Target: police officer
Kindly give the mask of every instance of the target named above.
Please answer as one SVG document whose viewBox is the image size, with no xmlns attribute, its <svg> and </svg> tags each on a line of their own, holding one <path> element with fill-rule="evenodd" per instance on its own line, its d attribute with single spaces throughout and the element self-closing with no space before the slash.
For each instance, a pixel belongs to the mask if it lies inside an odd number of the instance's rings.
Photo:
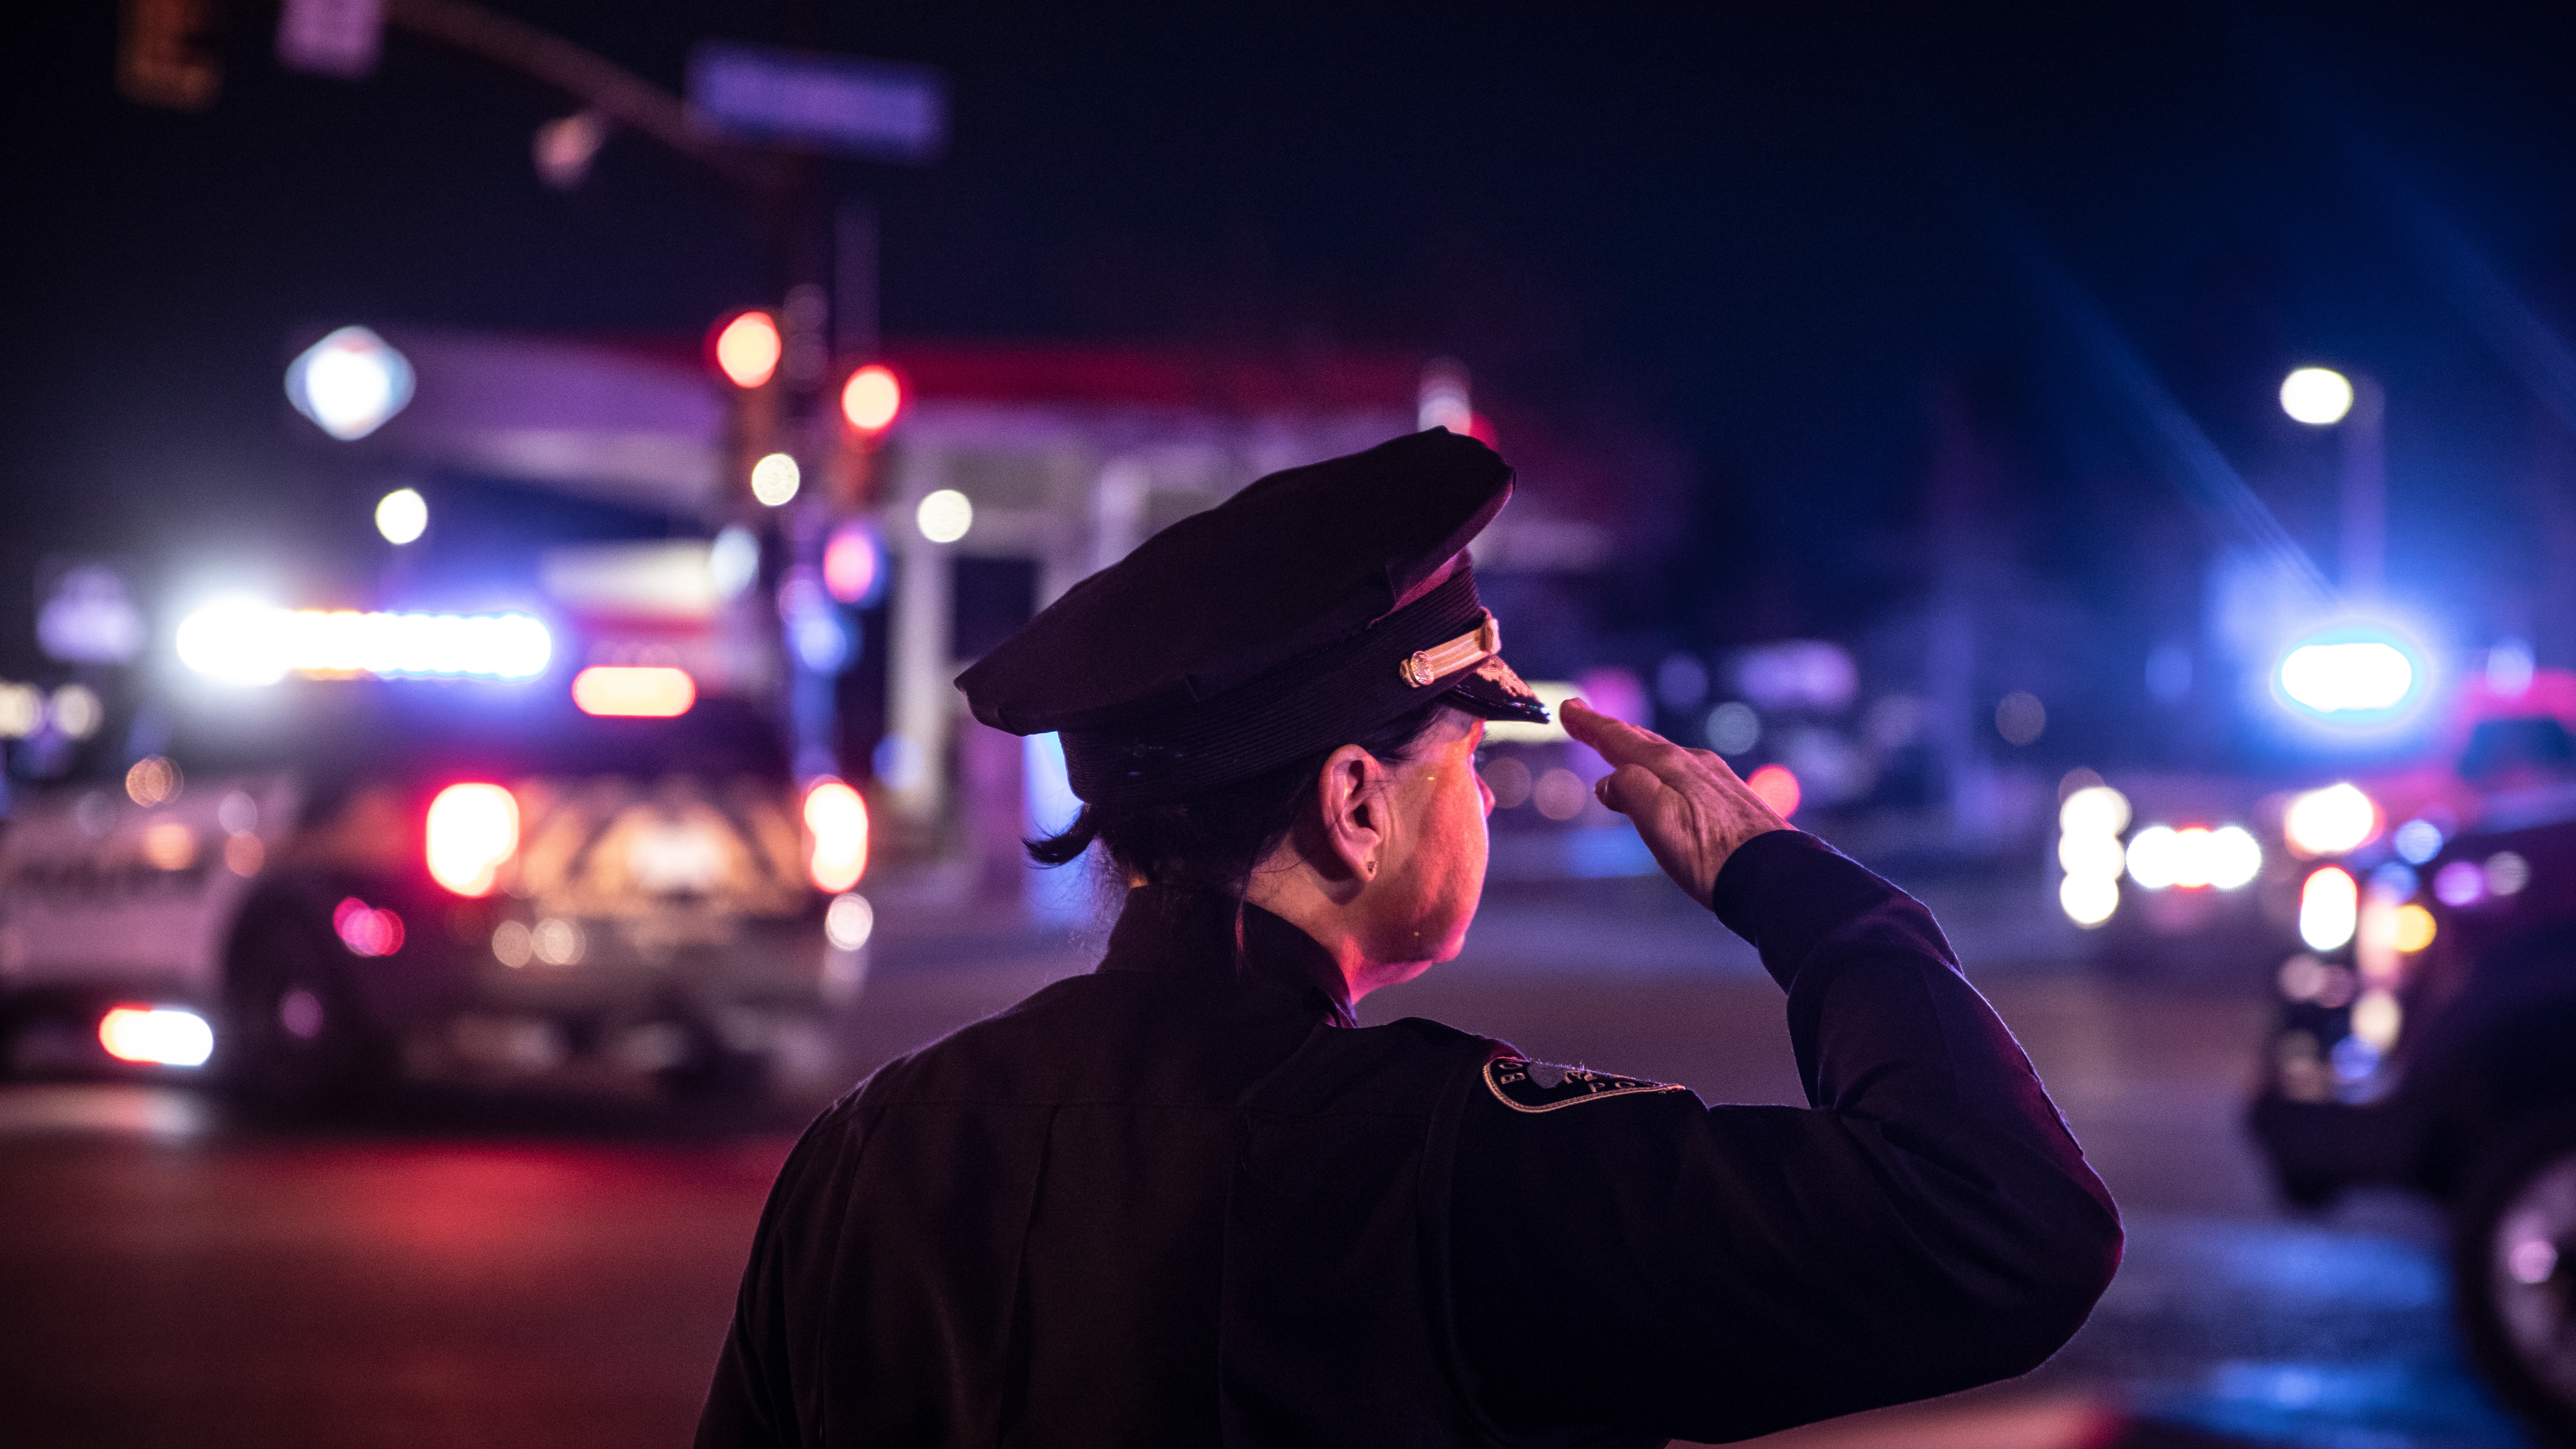
<svg viewBox="0 0 2576 1449">
<path fill-rule="evenodd" d="M 2118 1216 L 2023 1056 L 1918 903 L 1771 812 L 1718 759 L 1569 703 L 1564 726 L 1616 767 L 1598 786 L 1679 886 L 1754 945 L 1781 987 L 1809 1108 L 1706 1105 L 1682 1087 L 1525 1059 L 1506 1045 L 1420 1019 L 1358 1028 L 1357 1001 L 1457 954 L 1482 890 L 1489 797 L 1473 765 L 1485 720 L 1547 717 L 1504 659 L 1464 551 L 1508 499 L 1511 471 L 1485 446 L 1437 429 L 1259 481 L 1073 589 L 960 679 L 977 718 L 1017 734 L 1059 730 L 1082 812 L 1067 833 L 1031 846 L 1042 861 L 1097 854 L 1130 885 L 1101 965 L 888 1065 L 819 1117 L 786 1162 L 763 1217 L 697 1437 L 699 1445 L 1619 1445 L 1737 1438 L 2022 1373 L 2079 1326 L 2118 1262 Z"/>
</svg>

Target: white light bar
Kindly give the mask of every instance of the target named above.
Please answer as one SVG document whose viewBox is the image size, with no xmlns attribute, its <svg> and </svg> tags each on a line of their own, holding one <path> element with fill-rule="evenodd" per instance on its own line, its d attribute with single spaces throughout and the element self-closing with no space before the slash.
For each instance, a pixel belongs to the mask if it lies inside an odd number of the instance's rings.
<svg viewBox="0 0 2576 1449">
<path fill-rule="evenodd" d="M 463 615 L 274 609 L 242 604 L 217 604 L 198 611 L 182 623 L 176 640 L 181 660 L 199 673 L 236 684 L 272 684 L 287 674 L 525 680 L 542 675 L 552 655 L 551 636 L 542 622 L 525 614 Z"/>
</svg>

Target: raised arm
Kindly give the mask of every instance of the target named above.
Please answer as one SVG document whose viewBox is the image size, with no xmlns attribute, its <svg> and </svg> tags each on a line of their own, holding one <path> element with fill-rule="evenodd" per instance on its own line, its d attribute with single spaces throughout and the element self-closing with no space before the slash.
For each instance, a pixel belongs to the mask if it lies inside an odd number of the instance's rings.
<svg viewBox="0 0 2576 1449">
<path fill-rule="evenodd" d="M 1605 1093 L 1542 1105 L 1489 1079 L 1470 1091 L 1459 1126 L 1451 1223 L 1458 1333 L 1467 1366 L 1490 1413 L 1512 1426 L 1605 1425 L 1707 1440 L 1733 1439 L 1879 1405 L 1962 1389 L 2034 1367 L 2079 1327 L 2119 1260 L 2117 1212 L 2004 1026 L 1964 978 L 1928 910 L 1814 838 L 1786 828 L 1721 762 L 1573 706 L 1567 726 L 1614 764 L 1601 796 L 1632 819 L 1673 878 L 1755 945 L 1788 994 L 1789 1029 L 1811 1108 L 1704 1106 L 1687 1091 Z"/>
</svg>

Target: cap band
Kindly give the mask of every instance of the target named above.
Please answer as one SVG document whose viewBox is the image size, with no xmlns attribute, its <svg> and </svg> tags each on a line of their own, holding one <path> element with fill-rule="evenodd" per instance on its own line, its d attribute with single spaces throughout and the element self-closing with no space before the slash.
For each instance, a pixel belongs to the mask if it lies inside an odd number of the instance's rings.
<svg viewBox="0 0 2576 1449">
<path fill-rule="evenodd" d="M 1416 688 L 1429 687 L 1442 677 L 1473 666 L 1499 653 L 1499 623 L 1487 610 L 1477 628 L 1430 649 L 1418 650 L 1400 662 L 1399 669 L 1406 681 Z"/>
</svg>

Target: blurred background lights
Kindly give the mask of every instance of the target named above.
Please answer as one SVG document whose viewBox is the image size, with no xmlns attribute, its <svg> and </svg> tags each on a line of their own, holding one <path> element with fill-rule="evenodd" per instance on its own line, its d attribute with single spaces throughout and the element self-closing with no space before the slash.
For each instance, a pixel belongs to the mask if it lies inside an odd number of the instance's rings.
<svg viewBox="0 0 2576 1449">
<path fill-rule="evenodd" d="M 2174 827 L 2154 825 L 2140 831 L 2130 840 L 2125 857 L 2126 873 L 2143 889 L 2158 890 L 2170 888 L 2235 890 L 2249 884 L 2262 868 L 2260 844 L 2241 826 L 2225 825 L 2214 830 L 2199 826 Z"/>
<path fill-rule="evenodd" d="M 869 851 L 870 821 L 864 800 L 854 788 L 839 779 L 824 778 L 807 790 L 802 815 L 812 842 L 808 873 L 816 889 L 836 894 L 851 890 L 864 874 Z"/>
<path fill-rule="evenodd" d="M 863 948 L 872 936 L 874 924 L 874 909 L 864 896 L 853 893 L 844 893 L 834 898 L 826 909 L 824 927 L 827 940 L 838 950 L 855 951 Z"/>
<path fill-rule="evenodd" d="M 922 536 L 930 542 L 942 544 L 953 543 L 965 537 L 972 527 L 974 512 L 973 505 L 966 495 L 956 489 L 939 489 L 925 496 L 916 509 L 916 523 Z"/>
<path fill-rule="evenodd" d="M 759 459 L 752 468 L 749 480 L 754 499 L 767 506 L 776 507 L 784 505 L 796 496 L 801 486 L 801 471 L 795 460 L 786 453 L 770 453 Z"/>
<path fill-rule="evenodd" d="M 855 648 L 841 610 L 835 605 L 817 570 L 801 567 L 790 571 L 779 587 L 777 605 L 788 645 L 807 668 L 821 674 L 836 674 L 849 663 Z"/>
<path fill-rule="evenodd" d="M 1745 782 L 1763 802 L 1784 819 L 1794 817 L 1802 799 L 1802 787 L 1798 776 L 1785 766 L 1775 763 L 1765 765 L 1756 770 Z"/>
<path fill-rule="evenodd" d="M 1656 670 L 1655 689 L 1657 699 L 1667 707 L 1677 711 L 1692 710 L 1704 703 L 1709 692 L 1710 678 L 1705 665 L 1696 657 L 1687 653 L 1673 653 L 1663 659 Z"/>
<path fill-rule="evenodd" d="M 1714 707 L 1707 716 L 1704 731 L 1710 747 L 1722 755 L 1738 755 L 1751 749 L 1760 741 L 1762 730 L 1760 718 L 1750 706 L 1740 701 L 1727 701 Z"/>
<path fill-rule="evenodd" d="M 518 847 L 519 815 L 514 795 L 497 784 L 469 782 L 447 786 L 434 798 L 427 813 L 424 830 L 426 862 L 433 879 L 448 890 L 467 897 L 482 897 L 494 888 L 499 867 L 511 859 Z"/>
<path fill-rule="evenodd" d="M 428 523 L 428 510 L 424 497 L 416 490 L 406 486 L 388 493 L 378 502 L 374 515 L 375 527 L 387 541 L 398 546 L 414 542 L 424 534 Z"/>
<path fill-rule="evenodd" d="M 2475 862 L 2453 860 L 2434 874 L 2433 888 L 2436 898 L 2446 905 L 2456 908 L 2465 908 L 2476 904 L 2485 897 L 2487 889 L 2485 874 Z"/>
<path fill-rule="evenodd" d="M 2379 811 L 2368 795 L 2356 786 L 2347 782 L 2300 794 L 2290 801 L 2284 813 L 2284 836 L 2293 853 L 2306 857 L 2341 855 L 2359 848 L 2378 834 Z"/>
<path fill-rule="evenodd" d="M 588 715 L 609 717 L 670 718 L 686 714 L 694 705 L 697 695 L 695 680 L 683 669 L 665 666 L 591 666 L 577 673 L 570 686 L 576 706 Z"/>
<path fill-rule="evenodd" d="M 47 656 L 68 662 L 120 664 L 130 662 L 143 650 L 150 628 L 118 572 L 101 565 L 85 565 L 65 570 L 45 591 L 36 622 L 37 643 Z"/>
<path fill-rule="evenodd" d="M 2301 707 L 2323 714 L 2383 712 L 2403 704 L 2414 691 L 2417 670 L 2405 650 L 2385 639 L 2303 643 L 2287 652 L 2278 669 L 2278 681 L 2282 694 Z"/>
<path fill-rule="evenodd" d="M 169 872 L 185 870 L 196 862 L 200 850 L 196 834 L 184 821 L 161 820 L 146 827 L 139 840 L 140 853 L 145 863 L 158 870 Z"/>
<path fill-rule="evenodd" d="M 85 740 L 95 733 L 105 721 L 104 706 L 98 695 L 84 684 L 65 684 L 52 693 L 47 712 L 55 729 L 65 737 L 75 740 Z"/>
<path fill-rule="evenodd" d="M 777 369 L 784 348 L 775 318 L 765 311 L 751 310 L 739 314 L 720 325 L 711 347 L 717 367 L 734 386 L 749 389 L 765 386 Z"/>
<path fill-rule="evenodd" d="M 283 647 L 283 632 L 276 621 L 280 611 L 241 601 L 220 601 L 193 612 L 182 621 L 175 637 L 180 660 L 192 670 L 225 683 L 245 685 L 269 684 L 283 678 L 288 669 Z"/>
<path fill-rule="evenodd" d="M 1737 682 L 1745 697 L 1756 706 L 1767 710 L 1806 709 L 1829 713 L 1848 707 L 1858 690 L 1858 669 L 1849 651 L 1831 641 L 1793 640 L 1748 650 L 1737 664 Z"/>
<path fill-rule="evenodd" d="M 211 1057 L 214 1041 L 211 1027 L 201 1015 L 185 1009 L 119 1005 L 102 1014 L 97 1035 L 103 1049 L 113 1058 L 131 1063 L 195 1068 L 203 1065 Z"/>
<path fill-rule="evenodd" d="M 2079 875 L 2070 873 L 2060 882 L 2059 899 L 2062 910 L 2078 925 L 2090 929 L 2107 923 L 2116 912 L 2120 900 L 2116 879 L 2098 875 Z"/>
<path fill-rule="evenodd" d="M 2491 693 L 2508 698 L 2521 696 L 2529 690 L 2537 671 L 2537 660 L 2531 643 L 2517 638 L 2509 638 L 2499 642 L 2488 651 L 2483 670 L 2486 686 Z"/>
<path fill-rule="evenodd" d="M 2122 793 L 2104 784 L 2076 788 L 2060 803 L 2058 860 L 2065 873 L 2059 888 L 2059 905 L 2072 921 L 2089 929 L 2107 923 L 2116 912 L 2119 901 L 2118 881 L 2126 865 L 2119 835 L 2131 818 L 2130 804 Z"/>
<path fill-rule="evenodd" d="M 43 722 L 45 712 L 42 692 L 30 684 L 0 681 L 0 739 L 22 738 L 34 734 Z"/>
<path fill-rule="evenodd" d="M 892 424 L 902 409 L 904 398 L 901 382 L 890 369 L 881 364 L 869 364 L 853 372 L 841 390 L 840 405 L 844 418 L 852 428 L 870 435 L 882 432 Z"/>
<path fill-rule="evenodd" d="M 2076 789 L 2061 804 L 2059 816 L 2060 829 L 2064 833 L 2115 837 L 2125 830 L 2131 818 L 2131 807 L 2124 794 L 2104 784 Z"/>
<path fill-rule="evenodd" d="M 2310 366 L 2295 369 L 2286 376 L 2280 388 L 2279 399 L 2284 412 L 2296 421 L 2313 426 L 2330 426 L 2342 420 L 2350 412 L 2355 395 L 2351 382 L 2343 374 L 2328 368 Z"/>
<path fill-rule="evenodd" d="M 2417 817 L 2400 825 L 2392 835 L 2392 845 L 2400 858 L 2412 864 L 2421 865 L 2431 860 L 2439 851 L 2444 841 L 2442 829 L 2428 820 Z"/>
<path fill-rule="evenodd" d="M 2338 867 L 2328 866 L 2311 873 L 2302 886 L 2297 926 L 2302 939 L 2312 951 L 2336 951 L 2354 938 L 2358 918 L 2359 892 L 2352 875 Z"/>
<path fill-rule="evenodd" d="M 1531 797 L 1535 807 L 1543 817 L 1553 820 L 1570 820 L 1579 815 L 1591 798 L 1590 789 L 1574 771 L 1560 766 L 1549 769 L 1540 775 L 1531 787 Z"/>
<path fill-rule="evenodd" d="M 2395 946 L 2398 951 L 2409 954 L 2421 952 L 2430 946 L 2438 933 L 2438 925 L 2431 912 L 2419 904 L 2409 903 L 2400 907 L 2396 913 Z"/>
<path fill-rule="evenodd" d="M 543 673 L 552 656 L 552 637 L 543 623 L 525 614 L 463 615 L 274 609 L 240 601 L 224 601 L 199 609 L 182 621 L 177 638 L 178 655 L 191 669 L 223 682 L 245 685 L 273 684 L 290 672 L 312 674 L 482 678 L 511 681 L 533 679 Z"/>
<path fill-rule="evenodd" d="M 2532 872 L 2528 861 L 2517 852 L 2503 851 L 2490 856 L 2484 866 L 2484 884 L 2490 894 L 2499 897 L 2518 895 L 2530 883 Z"/>
<path fill-rule="evenodd" d="M 173 801 L 182 791 L 182 777 L 179 768 L 164 756 L 152 755 L 137 761 L 128 769 L 125 779 L 126 793 L 138 805 L 149 808 Z"/>
<path fill-rule="evenodd" d="M 1994 718 L 1997 732 L 2006 742 L 2015 746 L 2025 746 L 2037 740 L 2045 730 L 2047 719 L 2046 707 L 2037 697 L 2025 691 L 2014 691 L 2003 696 L 1996 706 Z"/>
<path fill-rule="evenodd" d="M 1514 755 L 1500 755 L 1490 761 L 1480 769 L 1488 788 L 1493 792 L 1495 808 L 1505 810 L 1519 807 L 1530 799 L 1535 783 L 1534 776 L 1524 761 Z"/>
<path fill-rule="evenodd" d="M 751 531 L 739 525 L 728 525 L 717 534 L 709 549 L 708 564 L 714 585 L 720 597 L 727 599 L 737 598 L 757 580 L 760 560 L 759 542 Z"/>
<path fill-rule="evenodd" d="M 414 372 L 408 360 L 374 332 L 358 325 L 335 330 L 301 354 L 288 367 L 285 389 L 292 406 L 331 436 L 342 441 L 355 441 L 374 432 L 409 404 L 414 388 Z"/>
<path fill-rule="evenodd" d="M 827 539 L 822 562 L 822 575 L 826 589 L 833 599 L 848 604 L 861 604 L 871 597 L 882 573 L 880 551 L 874 530 L 865 521 L 853 519 L 840 525 Z"/>
</svg>

